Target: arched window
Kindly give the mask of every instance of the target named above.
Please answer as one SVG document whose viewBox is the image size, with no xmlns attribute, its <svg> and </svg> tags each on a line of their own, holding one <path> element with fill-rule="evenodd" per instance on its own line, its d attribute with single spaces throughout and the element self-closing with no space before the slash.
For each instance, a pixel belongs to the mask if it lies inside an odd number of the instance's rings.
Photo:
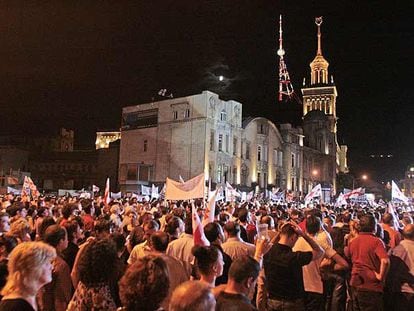
<svg viewBox="0 0 414 311">
<path fill-rule="evenodd" d="M 226 121 L 227 119 L 227 114 L 225 110 L 226 109 L 223 109 L 220 114 L 220 120 L 222 121 Z"/>
</svg>

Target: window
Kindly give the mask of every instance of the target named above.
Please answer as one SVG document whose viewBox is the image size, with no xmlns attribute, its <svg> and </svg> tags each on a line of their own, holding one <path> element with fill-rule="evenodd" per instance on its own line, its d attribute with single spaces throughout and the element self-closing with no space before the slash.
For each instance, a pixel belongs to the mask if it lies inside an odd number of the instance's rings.
<svg viewBox="0 0 414 311">
<path fill-rule="evenodd" d="M 186 109 L 184 112 L 184 118 L 189 118 L 190 116 L 190 109 Z"/>
<path fill-rule="evenodd" d="M 232 174 L 233 182 L 233 183 L 237 183 L 237 167 L 235 166 L 234 165 Z"/>
<path fill-rule="evenodd" d="M 279 167 L 283 166 L 283 151 L 280 151 L 279 149 L 278 154 L 278 166 L 281 166 Z"/>
<path fill-rule="evenodd" d="M 246 159 L 250 159 L 250 145 L 248 142 L 246 145 Z"/>
<path fill-rule="evenodd" d="M 214 151 L 215 137 L 215 132 L 212 130 L 210 133 L 210 151 Z"/>
<path fill-rule="evenodd" d="M 241 142 L 241 156 L 242 160 L 244 157 L 244 153 L 243 152 L 244 148 L 244 144 L 245 143 Z"/>
<path fill-rule="evenodd" d="M 295 155 L 293 152 L 291 155 L 291 166 L 292 168 L 295 167 Z"/>
<path fill-rule="evenodd" d="M 176 120 L 178 119 L 178 111 L 174 110 L 176 111 L 173 111 L 173 119 Z"/>
<path fill-rule="evenodd" d="M 259 171 L 257 174 L 257 182 L 260 188 L 262 186 L 261 179 L 261 174 Z"/>
<path fill-rule="evenodd" d="M 226 109 L 223 109 L 220 114 L 220 120 L 222 121 L 226 121 L 227 119 L 227 114 L 225 110 Z"/>
<path fill-rule="evenodd" d="M 142 181 L 149 181 L 150 179 L 150 167 L 145 165 L 140 165 L 139 170 L 139 180 Z"/>
<path fill-rule="evenodd" d="M 144 140 L 143 149 L 144 152 L 147 152 L 148 148 L 148 141 L 146 140 Z"/>
<path fill-rule="evenodd" d="M 277 149 L 274 149 L 273 152 L 273 157 L 274 165 L 277 166 L 278 164 L 278 153 Z"/>
<path fill-rule="evenodd" d="M 262 148 L 259 144 L 257 147 L 257 160 L 260 161 L 262 160 Z"/>
<path fill-rule="evenodd" d="M 131 180 L 136 181 L 137 179 L 137 164 L 128 164 L 127 171 L 127 180 Z"/>
<path fill-rule="evenodd" d="M 291 182 L 291 188 L 294 192 L 295 190 L 295 177 L 292 177 Z"/>
<path fill-rule="evenodd" d="M 229 150 L 229 135 L 226 135 L 226 143 L 225 141 L 226 145 L 226 151 L 228 154 Z"/>
<path fill-rule="evenodd" d="M 233 155 L 237 155 L 237 138 L 234 137 L 233 140 Z"/>
<path fill-rule="evenodd" d="M 221 134 L 219 134 L 218 141 L 218 151 L 223 151 L 223 135 Z"/>
</svg>

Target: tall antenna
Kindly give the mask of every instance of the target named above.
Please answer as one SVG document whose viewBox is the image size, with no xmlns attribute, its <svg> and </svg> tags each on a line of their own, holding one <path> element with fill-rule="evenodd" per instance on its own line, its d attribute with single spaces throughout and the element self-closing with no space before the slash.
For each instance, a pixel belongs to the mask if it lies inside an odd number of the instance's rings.
<svg viewBox="0 0 414 311">
<path fill-rule="evenodd" d="M 280 15 L 279 22 L 279 48 L 277 52 L 277 53 L 279 57 L 279 101 L 283 101 L 283 96 L 287 96 L 289 98 L 293 96 L 294 92 L 293 87 L 291 83 L 288 71 L 286 65 L 284 61 L 285 50 L 283 48 L 283 39 L 282 32 L 283 34 L 282 25 L 282 15 Z"/>
</svg>

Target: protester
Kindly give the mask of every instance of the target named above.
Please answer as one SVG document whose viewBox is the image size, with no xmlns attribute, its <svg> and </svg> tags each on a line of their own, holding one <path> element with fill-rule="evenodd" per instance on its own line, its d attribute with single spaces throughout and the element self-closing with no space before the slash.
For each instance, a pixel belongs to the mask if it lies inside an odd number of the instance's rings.
<svg viewBox="0 0 414 311">
<path fill-rule="evenodd" d="M 89 241 L 80 255 L 78 267 L 79 277 L 79 282 L 67 309 L 69 311 L 86 310 L 84 311 L 101 310 L 116 310 L 114 294 L 111 290 L 111 282 L 116 280 L 116 265 L 117 255 L 116 248 L 113 242 L 106 238 Z"/>
<path fill-rule="evenodd" d="M 52 261 L 56 256 L 56 252 L 54 248 L 42 242 L 25 242 L 16 246 L 10 254 L 8 267 L 9 271 L 9 276 L 6 284 L 1 293 L 4 296 L 0 303 L 0 311 L 33 311 L 38 310 L 36 300 L 36 296 L 40 288 L 52 280 Z"/>
<path fill-rule="evenodd" d="M 227 237 L 226 241 L 222 245 L 223 251 L 230 256 L 233 261 L 238 258 L 242 256 L 247 256 L 245 255 L 253 256 L 255 251 L 255 246 L 242 240 L 240 236 L 241 231 L 240 226 L 237 222 L 233 222 L 229 221 L 224 227 L 224 230 Z"/>
<path fill-rule="evenodd" d="M 39 303 L 42 311 L 65 311 L 72 296 L 72 286 L 70 276 L 70 269 L 68 265 L 61 256 L 62 256 L 62 251 L 66 249 L 68 245 L 68 239 L 66 229 L 59 225 L 52 225 L 47 228 L 44 235 L 44 242 L 55 248 L 57 255 L 53 263 L 52 282 L 44 286 L 39 293 Z"/>
<path fill-rule="evenodd" d="M 229 271 L 229 280 L 224 290 L 218 295 L 217 300 L 216 311 L 240 310 L 244 311 L 257 310 L 251 303 L 249 296 L 255 287 L 260 268 L 259 263 L 251 257 L 247 256 L 243 256 L 235 260 L 232 264 Z"/>
<path fill-rule="evenodd" d="M 167 297 L 169 290 L 169 278 L 167 266 L 162 257 L 149 255 L 142 258 L 138 258 L 128 269 L 120 281 L 120 295 L 123 308 L 122 310 L 129 311 L 141 310 L 144 311 L 157 311 L 163 300 Z"/>
<path fill-rule="evenodd" d="M 209 286 L 203 282 L 197 281 L 189 281 L 182 284 L 177 288 L 174 291 L 172 295 L 169 307 L 169 311 L 214 311 L 216 305 L 216 301 L 212 292 Z"/>
<path fill-rule="evenodd" d="M 384 243 L 378 238 L 374 234 L 376 227 L 376 220 L 373 215 L 368 214 L 361 217 L 359 224 L 359 235 L 349 242 L 348 248 L 345 251 L 346 256 L 351 260 L 352 267 L 350 284 L 352 288 L 352 302 L 354 311 L 364 310 L 383 310 L 383 284 L 389 268 L 389 258 L 386 251 Z"/>
</svg>

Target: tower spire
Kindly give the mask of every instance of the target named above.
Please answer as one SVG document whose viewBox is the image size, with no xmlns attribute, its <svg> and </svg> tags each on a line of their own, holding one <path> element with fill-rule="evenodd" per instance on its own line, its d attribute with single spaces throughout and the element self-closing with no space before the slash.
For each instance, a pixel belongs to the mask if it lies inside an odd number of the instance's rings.
<svg viewBox="0 0 414 311">
<path fill-rule="evenodd" d="M 322 17 L 315 17 L 315 23 L 317 26 L 317 51 L 316 55 L 314 59 L 310 64 L 311 70 L 311 85 L 320 84 L 329 84 L 328 77 L 328 71 L 329 63 L 325 59 L 322 54 L 321 39 L 321 31 Z"/>
<path fill-rule="evenodd" d="M 321 32 L 320 27 L 323 21 L 322 16 L 320 17 L 316 17 L 315 20 L 315 24 L 316 24 L 318 29 L 317 36 L 318 42 L 317 55 L 322 55 L 321 40 Z"/>
<path fill-rule="evenodd" d="M 285 50 L 283 48 L 283 40 L 282 19 L 282 15 L 280 15 L 279 20 L 279 48 L 277 52 L 277 53 L 279 57 L 279 98 L 278 96 L 279 101 L 282 101 L 284 95 L 290 98 L 293 94 L 294 90 L 290 80 L 289 73 L 288 73 L 286 65 L 284 61 Z"/>
</svg>

